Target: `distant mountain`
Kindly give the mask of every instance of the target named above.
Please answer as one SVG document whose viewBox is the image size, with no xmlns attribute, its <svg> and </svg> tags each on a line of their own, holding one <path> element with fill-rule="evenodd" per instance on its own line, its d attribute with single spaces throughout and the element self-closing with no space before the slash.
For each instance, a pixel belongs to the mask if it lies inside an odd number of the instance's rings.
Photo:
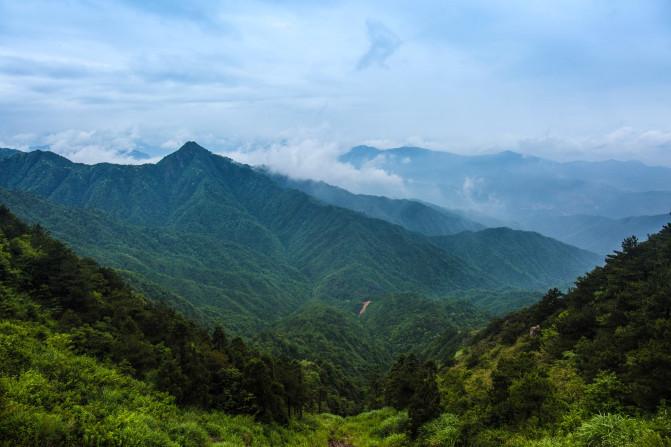
<svg viewBox="0 0 671 447">
<path fill-rule="evenodd" d="M 650 216 L 636 216 L 619 219 L 612 219 L 600 216 L 584 215 L 560 216 L 547 216 L 543 215 L 527 219 L 525 226 L 534 229 L 544 234 L 575 246 L 580 247 L 601 254 L 607 254 L 619 249 L 622 241 L 627 237 L 634 235 L 641 241 L 647 239 L 647 235 L 657 233 L 670 219 L 668 213 Z"/>
<path fill-rule="evenodd" d="M 298 180 L 276 174 L 272 176 L 280 184 L 286 187 L 300 190 L 326 203 L 360 212 L 370 217 L 384 220 L 404 227 L 409 230 L 431 236 L 455 234 L 462 231 L 483 229 L 484 225 L 469 219 L 459 213 L 413 200 L 391 199 L 386 197 L 360 194 L 354 194 L 344 189 L 322 182 L 307 180 Z"/>
<path fill-rule="evenodd" d="M 573 281 L 566 281 L 561 278 L 575 278 L 602 261 L 601 257 L 591 252 L 579 249 L 534 232 L 527 232 L 503 228 L 493 228 L 475 232 L 464 232 L 456 235 L 433 237 L 434 243 L 445 250 L 458 256 L 502 282 L 530 289 L 542 289 L 549 284 L 568 286 Z"/>
<path fill-rule="evenodd" d="M 617 161 L 561 163 L 511 152 L 474 156 L 466 156 L 411 147 L 382 150 L 366 146 L 358 146 L 342 156 L 341 161 L 357 166 L 372 164 L 407 180 L 406 186 L 415 197 L 450 208 L 473 209 L 505 219 L 524 223 L 527 216 L 542 213 L 557 215 L 591 214 L 615 218 L 622 218 L 634 215 L 654 215 L 668 212 L 671 207 L 671 168 L 653 167 L 636 162 L 621 162 Z"/>
</svg>

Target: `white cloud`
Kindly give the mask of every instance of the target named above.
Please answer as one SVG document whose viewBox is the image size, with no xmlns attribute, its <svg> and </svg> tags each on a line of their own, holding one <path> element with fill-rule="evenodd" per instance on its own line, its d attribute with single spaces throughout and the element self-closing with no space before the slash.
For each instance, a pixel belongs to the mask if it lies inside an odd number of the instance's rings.
<svg viewBox="0 0 671 447">
<path fill-rule="evenodd" d="M 624 126 L 600 135 L 593 135 L 573 138 L 548 136 L 539 138 L 520 139 L 516 149 L 527 154 L 550 158 L 560 161 L 587 160 L 591 161 L 612 159 L 621 160 L 637 160 L 652 165 L 660 165 L 671 166 L 671 131 L 655 129 L 642 130 Z"/>
<path fill-rule="evenodd" d="M 331 142 L 325 142 L 313 139 L 305 139 L 273 144 L 266 146 L 252 148 L 245 150 L 219 152 L 239 162 L 257 166 L 265 166 L 276 172 L 298 179 L 310 179 L 323 181 L 330 184 L 342 187 L 356 193 L 378 194 L 393 197 L 407 197 L 408 193 L 402 178 L 392 174 L 372 165 L 365 165 L 360 170 L 348 164 L 338 162 L 338 156 L 348 149 Z"/>
<path fill-rule="evenodd" d="M 119 132 L 111 131 L 90 131 L 71 129 L 59 132 L 41 135 L 25 135 L 19 134 L 2 140 L 0 146 L 8 147 L 23 150 L 29 150 L 37 148 L 44 150 L 49 150 L 65 157 L 74 162 L 89 164 L 99 163 L 103 162 L 121 164 L 137 164 L 157 162 L 161 157 L 146 158 L 136 156 L 144 150 L 141 137 L 136 130 L 128 130 Z"/>
</svg>

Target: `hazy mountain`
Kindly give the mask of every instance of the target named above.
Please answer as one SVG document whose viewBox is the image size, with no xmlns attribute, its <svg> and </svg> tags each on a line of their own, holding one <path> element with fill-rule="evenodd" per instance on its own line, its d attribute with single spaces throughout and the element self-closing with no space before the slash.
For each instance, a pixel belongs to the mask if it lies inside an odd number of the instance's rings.
<svg viewBox="0 0 671 447">
<path fill-rule="evenodd" d="M 279 175 L 272 175 L 277 182 L 286 187 L 300 190 L 326 203 L 360 212 L 370 217 L 381 219 L 404 227 L 409 230 L 431 236 L 455 234 L 462 231 L 483 229 L 484 225 L 469 219 L 457 212 L 426 204 L 414 200 L 392 199 L 386 197 L 360 194 L 354 194 L 344 189 L 318 181 L 292 179 L 288 177 Z"/>
<path fill-rule="evenodd" d="M 666 213 L 671 207 L 671 168 L 651 167 L 638 162 L 621 162 L 617 161 L 561 163 L 511 152 L 474 156 L 466 156 L 411 147 L 382 150 L 366 146 L 358 146 L 342 156 L 341 160 L 356 166 L 369 163 L 407 179 L 407 186 L 417 198 L 451 208 L 473 209 L 506 219 L 523 223 L 527 216 L 543 212 L 554 215 L 592 214 L 615 218 L 622 218 L 634 215 L 652 215 Z"/>
<path fill-rule="evenodd" d="M 543 216 L 531 217 L 527 219 L 525 225 L 547 235 L 572 245 L 579 247 L 601 254 L 606 254 L 619 249 L 622 241 L 633 234 L 641 240 L 645 240 L 649 234 L 657 233 L 670 219 L 668 213 L 650 216 L 636 216 L 619 219 L 613 219 L 601 216 L 585 215 L 559 216 Z"/>
</svg>

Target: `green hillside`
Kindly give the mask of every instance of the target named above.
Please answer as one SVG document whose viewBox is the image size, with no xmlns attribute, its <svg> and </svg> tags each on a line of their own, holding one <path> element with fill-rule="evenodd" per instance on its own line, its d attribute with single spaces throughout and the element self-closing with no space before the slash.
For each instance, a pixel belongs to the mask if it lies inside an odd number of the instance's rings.
<svg viewBox="0 0 671 447">
<path fill-rule="evenodd" d="M 82 253 L 121 270 L 130 272 L 187 300 L 204 313 L 215 318 L 236 315 L 247 330 L 270 317 L 279 317 L 311 298 L 351 298 L 392 291 L 413 290 L 433 295 L 480 286 L 496 287 L 497 283 L 482 272 L 437 247 L 425 238 L 393 225 L 346 210 L 321 204 L 303 193 L 279 187 L 269 178 L 245 166 L 212 154 L 192 142 L 155 165 L 127 166 L 103 164 L 90 166 L 72 163 L 52 153 L 42 152 L 21 153 L 0 162 L 0 185 L 7 189 L 30 192 L 40 198 L 29 199 L 14 192 L 3 193 L 3 199 L 19 216 L 42 224 Z"/>
<path fill-rule="evenodd" d="M 469 335 L 470 330 L 481 326 L 487 321 L 487 317 L 475 307 L 465 302 L 450 300 L 434 300 L 413 294 L 393 294 L 372 298 L 365 311 L 360 318 L 361 322 L 377 340 L 383 340 L 390 354 L 395 357 L 401 354 L 413 352 L 421 354 L 425 350 L 438 343 L 444 351 L 449 353 L 448 357 L 454 353 Z"/>
<path fill-rule="evenodd" d="M 492 323 L 458 351 L 442 369 L 413 355 L 400 355 L 383 378 L 368 362 L 390 362 L 383 349 L 401 353 L 446 327 L 445 336 L 434 337 L 423 355 L 447 355 L 434 349 L 454 342 L 449 329 L 478 323 L 481 317 L 462 303 L 437 302 L 406 294 L 373 298 L 361 316 L 315 302 L 281 323 L 264 341 L 288 348 L 283 357 L 269 357 L 218 329 L 209 333 L 162 305 L 147 300 L 125 284 L 115 272 L 77 256 L 38 227 L 28 227 L 0 207 L 0 445 L 57 445 L 320 446 L 334 445 L 420 447 L 451 445 L 498 446 L 664 446 L 671 442 L 671 419 L 667 407 L 671 374 L 671 225 L 641 244 L 633 238 L 624 241 L 622 252 L 608 257 L 606 265 L 589 272 L 567 295 L 552 289 L 538 304 Z M 307 345 L 323 350 L 334 362 L 297 361 L 286 358 Z M 347 412 L 365 407 L 392 406 L 347 417 L 303 413 L 329 411 Z M 369 382 L 366 386 L 343 379 L 340 371 L 350 371 Z M 282 336 L 292 331 L 303 334 L 296 342 L 283 344 Z M 361 357 L 344 359 L 357 351 Z"/>
<path fill-rule="evenodd" d="M 327 446 L 332 439 L 359 438 L 382 440 L 387 434 L 365 423 L 394 423 L 388 427 L 402 432 L 403 415 L 389 409 L 346 420 L 332 415 L 302 415 L 309 408 L 331 410 L 328 404 L 339 397 L 329 394 L 331 377 L 321 372 L 318 365 L 271 358 L 218 330 L 210 334 L 162 305 L 152 304 L 123 283 L 114 272 L 73 254 L 67 247 L 49 237 L 40 227 L 29 228 L 0 206 L 0 446 L 198 446 L 255 447 L 308 445 Z"/>
<path fill-rule="evenodd" d="M 76 164 L 50 152 L 17 153 L 0 161 L 1 200 L 28 222 L 39 222 L 80 253 L 122 271 L 129 281 L 153 296 L 152 291 L 208 323 L 220 322 L 236 332 L 249 333 L 298 309 L 305 302 L 313 298 L 355 300 L 386 293 L 412 291 L 436 298 L 476 288 L 489 290 L 510 287 L 545 287 L 568 283 L 590 267 L 577 252 L 565 247 L 549 261 L 543 257 L 526 260 L 518 267 L 516 257 L 504 260 L 510 267 L 494 276 L 462 254 L 482 250 L 478 244 L 458 255 L 439 247 L 428 238 L 380 220 L 368 218 L 355 212 L 324 204 L 301 192 L 283 187 L 265 174 L 209 152 L 192 142 L 158 163 L 138 166 Z M 541 267 L 527 274 L 521 272 L 532 262 Z M 497 248 L 502 252 L 516 250 L 516 246 Z M 524 240 L 526 233 L 515 234 Z"/>
<path fill-rule="evenodd" d="M 575 288 L 565 295 L 553 289 L 536 305 L 491 323 L 457 358 L 457 365 L 438 374 L 444 410 L 452 415 L 445 417 L 453 431 L 455 442 L 466 445 L 493 446 L 512 442 L 524 446 L 664 446 L 671 442 L 671 419 L 667 406 L 671 393 L 668 383 L 671 375 L 671 225 L 645 242 L 639 244 L 634 237 L 624 241 L 622 251 L 608 257 L 606 265 L 595 269 L 579 281 Z"/>
<path fill-rule="evenodd" d="M 458 256 L 500 281 L 512 286 L 530 289 L 545 289 L 550 284 L 563 287 L 572 284 L 573 279 L 584 273 L 600 262 L 601 258 L 596 254 L 579 249 L 533 232 L 526 232 L 504 228 L 492 228 L 474 232 L 464 232 L 457 235 L 435 237 L 431 240 L 445 250 Z"/>
</svg>

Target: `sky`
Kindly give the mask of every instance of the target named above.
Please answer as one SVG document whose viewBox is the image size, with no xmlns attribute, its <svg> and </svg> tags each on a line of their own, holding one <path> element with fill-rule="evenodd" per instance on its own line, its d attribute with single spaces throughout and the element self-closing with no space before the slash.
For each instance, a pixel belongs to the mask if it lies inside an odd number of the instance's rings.
<svg viewBox="0 0 671 447">
<path fill-rule="evenodd" d="M 509 0 L 429 1 L 196 1 L 0 0 L 0 146 L 20 148 L 48 147 L 79 162 L 139 162 L 133 150 L 144 152 L 153 160 L 191 140 L 249 163 L 266 164 L 288 174 L 324 179 L 360 190 L 370 183 L 399 181 L 383 172 L 354 173 L 347 166 L 335 166 L 337 155 L 360 143 L 386 147 L 412 145 L 467 154 L 512 150 L 558 160 L 638 159 L 650 164 L 671 166 L 671 1 L 561 0 L 549 2 Z"/>
</svg>

